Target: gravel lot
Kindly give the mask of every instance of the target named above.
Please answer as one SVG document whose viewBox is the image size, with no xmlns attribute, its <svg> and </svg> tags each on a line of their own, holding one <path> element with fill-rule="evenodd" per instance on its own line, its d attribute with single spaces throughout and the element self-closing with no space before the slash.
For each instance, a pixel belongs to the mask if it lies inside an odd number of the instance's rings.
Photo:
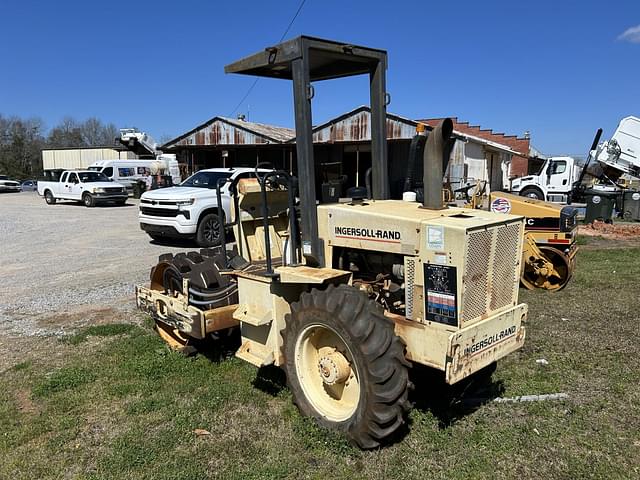
<svg viewBox="0 0 640 480">
<path fill-rule="evenodd" d="M 90 323 L 129 321 L 137 318 L 133 293 L 135 284 L 147 283 L 150 269 L 161 253 L 193 250 L 197 247 L 188 241 L 176 246 L 154 244 L 146 234 L 140 230 L 137 218 L 138 200 L 130 199 L 125 207 L 101 206 L 88 208 L 72 202 L 64 202 L 49 206 L 34 192 L 0 194 L 0 264 L 2 279 L 0 286 L 0 346 L 10 337 L 61 335 Z"/>
</svg>

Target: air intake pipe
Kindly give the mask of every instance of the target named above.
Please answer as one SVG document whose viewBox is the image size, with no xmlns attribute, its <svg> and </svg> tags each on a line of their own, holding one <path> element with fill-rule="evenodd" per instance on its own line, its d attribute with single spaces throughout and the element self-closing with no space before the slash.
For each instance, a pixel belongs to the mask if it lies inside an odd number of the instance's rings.
<svg viewBox="0 0 640 480">
<path fill-rule="evenodd" d="M 453 123 L 451 119 L 445 118 L 428 135 L 424 151 L 424 159 L 423 182 L 424 193 L 423 208 L 435 210 L 443 209 L 442 192 L 442 183 L 452 146 L 451 135 L 453 131 Z"/>
</svg>

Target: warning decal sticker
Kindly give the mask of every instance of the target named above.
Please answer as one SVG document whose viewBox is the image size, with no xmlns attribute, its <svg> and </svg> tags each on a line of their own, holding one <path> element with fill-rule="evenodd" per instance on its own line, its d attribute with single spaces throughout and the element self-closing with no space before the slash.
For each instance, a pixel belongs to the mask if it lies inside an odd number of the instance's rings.
<svg viewBox="0 0 640 480">
<path fill-rule="evenodd" d="M 424 264 L 424 273 L 426 292 L 425 298 L 426 306 L 425 311 L 427 320 L 454 326 L 457 325 L 456 290 L 456 267 L 430 264 Z"/>
<path fill-rule="evenodd" d="M 427 248 L 433 250 L 440 250 L 444 249 L 444 227 L 440 226 L 427 226 Z"/>
</svg>

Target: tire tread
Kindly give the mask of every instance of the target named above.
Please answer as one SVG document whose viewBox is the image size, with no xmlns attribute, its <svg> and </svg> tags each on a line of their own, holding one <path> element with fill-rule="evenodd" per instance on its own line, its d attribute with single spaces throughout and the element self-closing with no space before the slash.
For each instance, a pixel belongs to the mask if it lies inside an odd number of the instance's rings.
<svg viewBox="0 0 640 480">
<path fill-rule="evenodd" d="M 291 304 L 291 314 L 287 315 L 283 336 L 288 385 L 293 394 L 294 402 L 305 415 L 315 417 L 321 425 L 343 431 L 350 440 L 362 449 L 378 448 L 404 424 L 406 414 L 411 406 L 407 396 L 410 386 L 408 375 L 409 362 L 405 359 L 405 345 L 394 332 L 394 323 L 383 314 L 382 307 L 350 285 L 330 286 L 323 290 L 313 289 L 300 295 L 299 301 Z M 367 392 L 351 418 L 339 424 L 332 424 L 316 412 L 307 401 L 301 388 L 297 382 L 295 367 L 291 352 L 303 325 L 302 314 L 310 310 L 326 312 L 329 319 L 340 329 L 348 333 L 351 350 L 356 349 L 364 360 L 359 367 L 364 369 L 361 387 Z"/>
</svg>

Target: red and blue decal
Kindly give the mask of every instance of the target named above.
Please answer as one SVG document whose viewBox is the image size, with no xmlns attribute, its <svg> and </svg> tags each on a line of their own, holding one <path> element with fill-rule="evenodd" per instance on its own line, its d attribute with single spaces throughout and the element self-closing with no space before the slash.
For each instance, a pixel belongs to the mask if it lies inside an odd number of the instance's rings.
<svg viewBox="0 0 640 480">
<path fill-rule="evenodd" d="M 511 209 L 511 204 L 508 199 L 500 197 L 493 199 L 491 206 L 491 211 L 493 212 L 506 214 L 510 213 Z"/>
</svg>

